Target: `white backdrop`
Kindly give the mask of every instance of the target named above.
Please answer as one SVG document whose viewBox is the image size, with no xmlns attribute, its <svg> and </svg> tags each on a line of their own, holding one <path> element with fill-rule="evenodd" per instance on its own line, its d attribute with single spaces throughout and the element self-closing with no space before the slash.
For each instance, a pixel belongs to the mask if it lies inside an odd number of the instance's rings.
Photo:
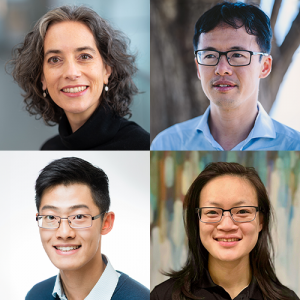
<svg viewBox="0 0 300 300">
<path fill-rule="evenodd" d="M 35 152 L 31 151 L 23 152 L 18 151 L 12 152 L 0 151 L 0 197 L 2 212 L 0 220 L 1 239 L 0 264 L 1 299 L 23 299 L 32 286 L 37 283 L 57 274 L 59 270 L 52 265 L 43 248 L 40 240 L 38 227 L 35 220 L 36 209 L 34 185 L 39 173 L 47 164 L 56 159 L 72 156 L 82 158 L 103 169 L 108 176 L 110 184 L 111 210 L 115 212 L 116 218 L 113 229 L 109 234 L 102 237 L 102 252 L 108 256 L 114 268 L 127 274 L 147 287 L 150 288 L 150 253 L 149 230 L 150 216 L 149 212 L 150 176 L 149 152 L 71 152 Z"/>
</svg>

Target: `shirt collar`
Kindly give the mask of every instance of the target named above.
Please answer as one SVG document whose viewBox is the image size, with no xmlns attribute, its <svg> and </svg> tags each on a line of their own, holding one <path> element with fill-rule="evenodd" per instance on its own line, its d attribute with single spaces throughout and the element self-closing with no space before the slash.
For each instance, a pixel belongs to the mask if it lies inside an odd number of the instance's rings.
<svg viewBox="0 0 300 300">
<path fill-rule="evenodd" d="M 98 281 L 94 287 L 88 295 L 84 300 L 93 300 L 97 299 L 106 300 L 110 300 L 118 283 L 119 277 L 122 275 L 115 270 L 106 256 L 102 255 L 103 262 L 106 264 L 106 268 Z M 67 300 L 62 287 L 60 278 L 60 274 L 57 274 L 56 280 L 52 294 L 53 297 L 59 296 L 59 300 Z"/>
<path fill-rule="evenodd" d="M 262 295 L 257 282 L 256 278 L 253 276 L 252 275 L 252 279 L 248 287 L 247 287 L 241 291 L 241 293 L 247 295 L 249 299 L 261 300 L 262 298 L 263 300 Z M 198 286 L 200 288 L 208 289 L 213 288 L 217 288 L 221 286 L 219 286 L 213 282 L 213 281 L 208 270 L 205 268 L 204 272 L 204 276 L 201 282 Z"/>
<path fill-rule="evenodd" d="M 223 148 L 216 142 L 211 134 L 210 129 L 208 123 L 208 119 L 210 112 L 210 105 L 206 110 L 204 114 L 202 116 L 196 128 L 197 131 L 202 131 L 202 132 L 205 137 L 211 144 L 215 149 L 219 150 L 223 150 Z"/>
<path fill-rule="evenodd" d="M 276 133 L 273 122 L 271 118 L 267 113 L 259 102 L 257 102 L 258 114 L 256 118 L 254 126 L 246 139 L 232 149 L 233 150 L 242 150 L 245 145 L 252 139 L 257 138 L 276 138 Z M 206 110 L 195 129 L 202 131 L 207 140 L 218 150 L 223 150 L 223 148 L 216 142 L 211 134 L 208 123 L 208 119 L 210 112 L 210 105 Z"/>
<path fill-rule="evenodd" d="M 276 133 L 273 122 L 271 118 L 264 109 L 260 103 L 259 101 L 258 104 L 258 108 L 259 112 L 257 117 L 253 128 L 251 132 L 253 131 L 251 139 L 252 138 L 258 138 L 262 137 L 267 138 L 276 138 Z M 248 137 L 249 137 L 251 133 L 250 133 Z"/>
</svg>

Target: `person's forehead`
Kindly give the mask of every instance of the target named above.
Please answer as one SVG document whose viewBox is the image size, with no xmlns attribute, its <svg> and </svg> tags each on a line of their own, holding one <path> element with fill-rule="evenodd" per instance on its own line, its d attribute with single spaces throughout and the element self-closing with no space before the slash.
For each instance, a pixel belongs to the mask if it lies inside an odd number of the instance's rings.
<svg viewBox="0 0 300 300">
<path fill-rule="evenodd" d="M 42 196 L 41 200 L 40 211 L 44 209 L 51 209 L 59 211 L 69 211 L 74 210 L 79 208 L 85 210 L 93 210 L 97 207 L 92 197 L 91 191 L 88 185 L 83 184 L 79 183 L 74 183 L 76 184 L 64 185 L 63 184 L 52 187 L 45 190 Z"/>
<path fill-rule="evenodd" d="M 244 26 L 237 29 L 233 28 L 233 27 L 226 24 L 220 24 L 212 30 L 206 33 L 201 33 L 199 39 L 198 45 L 198 49 L 202 49 L 213 48 L 220 51 L 228 51 L 234 48 L 237 48 L 254 51 L 259 51 L 259 47 L 256 40 L 256 36 L 248 34 Z"/>
<path fill-rule="evenodd" d="M 256 191 L 252 184 L 247 179 L 236 176 L 228 175 L 224 175 L 215 178 L 208 182 L 203 188 L 201 192 L 199 201 L 201 206 L 216 206 L 220 207 L 227 206 L 233 207 L 234 206 L 248 205 L 252 205 L 256 206 L 258 203 Z"/>
<path fill-rule="evenodd" d="M 85 45 L 90 46 L 96 47 L 96 42 L 94 36 L 92 32 L 88 26 L 81 22 L 71 21 L 65 21 L 61 22 L 57 22 L 50 25 L 46 33 L 44 40 L 44 49 L 45 53 L 48 48 L 58 48 L 58 49 L 62 47 L 68 49 L 68 48 L 72 49 L 82 47 L 82 43 L 84 40 Z"/>
</svg>

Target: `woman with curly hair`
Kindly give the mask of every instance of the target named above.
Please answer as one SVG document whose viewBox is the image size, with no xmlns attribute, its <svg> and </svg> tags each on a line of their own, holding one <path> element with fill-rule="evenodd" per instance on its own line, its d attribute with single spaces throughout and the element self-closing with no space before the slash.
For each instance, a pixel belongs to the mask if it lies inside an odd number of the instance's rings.
<svg viewBox="0 0 300 300">
<path fill-rule="evenodd" d="M 272 207 L 265 187 L 254 168 L 245 167 L 237 163 L 218 162 L 209 164 L 198 176 L 191 185 L 185 197 L 183 207 L 183 217 L 188 240 L 188 252 L 187 259 L 181 270 L 164 273 L 172 278 L 155 287 L 151 293 L 150 300 L 181 300 L 190 299 L 209 300 L 213 299 L 218 300 L 232 299 L 239 300 L 299 300 L 296 294 L 281 283 L 276 275 L 273 262 L 273 243 L 271 235 L 271 227 L 273 215 Z"/>
<path fill-rule="evenodd" d="M 131 117 L 130 106 L 133 96 L 139 92 L 131 78 L 137 70 L 135 66 L 135 56 L 128 53 L 128 39 L 119 31 L 115 30 L 93 10 L 83 6 L 62 6 L 48 12 L 37 22 L 32 31 L 27 34 L 23 44 L 15 50 L 13 58 L 10 62 L 14 79 L 25 92 L 26 109 L 30 114 L 42 117 L 47 125 L 59 124 L 59 134 L 49 140 L 42 146 L 41 150 L 149 150 L 150 144 L 150 137 L 148 133 L 135 123 L 127 120 L 125 116 Z"/>
</svg>

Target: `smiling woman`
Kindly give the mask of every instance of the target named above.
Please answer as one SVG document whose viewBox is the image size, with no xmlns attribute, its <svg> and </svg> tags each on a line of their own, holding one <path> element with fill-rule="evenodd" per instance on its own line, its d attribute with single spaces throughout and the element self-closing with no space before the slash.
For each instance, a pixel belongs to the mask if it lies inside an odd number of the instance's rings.
<svg viewBox="0 0 300 300">
<path fill-rule="evenodd" d="M 273 252 L 273 247 L 271 235 L 271 223 L 273 216 L 272 207 L 265 187 L 254 168 L 248 168 L 236 163 L 217 162 L 209 164 L 198 176 L 192 184 L 185 197 L 183 208 L 184 222 L 188 240 L 188 253 L 187 260 L 181 270 L 165 273 L 170 279 L 155 287 L 151 293 L 151 300 L 208 299 L 245 299 L 268 299 L 272 300 L 279 299 L 299 299 L 295 293 L 280 283 L 275 273 L 272 256 Z"/>
<path fill-rule="evenodd" d="M 128 39 L 120 32 L 114 29 L 94 11 L 86 7 L 63 6 L 47 12 L 36 24 L 31 32 L 26 35 L 24 42 L 14 53 L 14 57 L 10 62 L 14 79 L 25 92 L 25 98 L 26 108 L 29 113 L 43 118 L 47 125 L 59 124 L 59 135 L 49 140 L 42 146 L 42 150 L 149 150 L 150 140 L 149 134 L 135 123 L 127 120 L 125 116 L 131 117 L 130 106 L 133 96 L 139 92 L 132 79 L 137 69 L 135 65 L 135 56 L 128 53 Z"/>
</svg>

